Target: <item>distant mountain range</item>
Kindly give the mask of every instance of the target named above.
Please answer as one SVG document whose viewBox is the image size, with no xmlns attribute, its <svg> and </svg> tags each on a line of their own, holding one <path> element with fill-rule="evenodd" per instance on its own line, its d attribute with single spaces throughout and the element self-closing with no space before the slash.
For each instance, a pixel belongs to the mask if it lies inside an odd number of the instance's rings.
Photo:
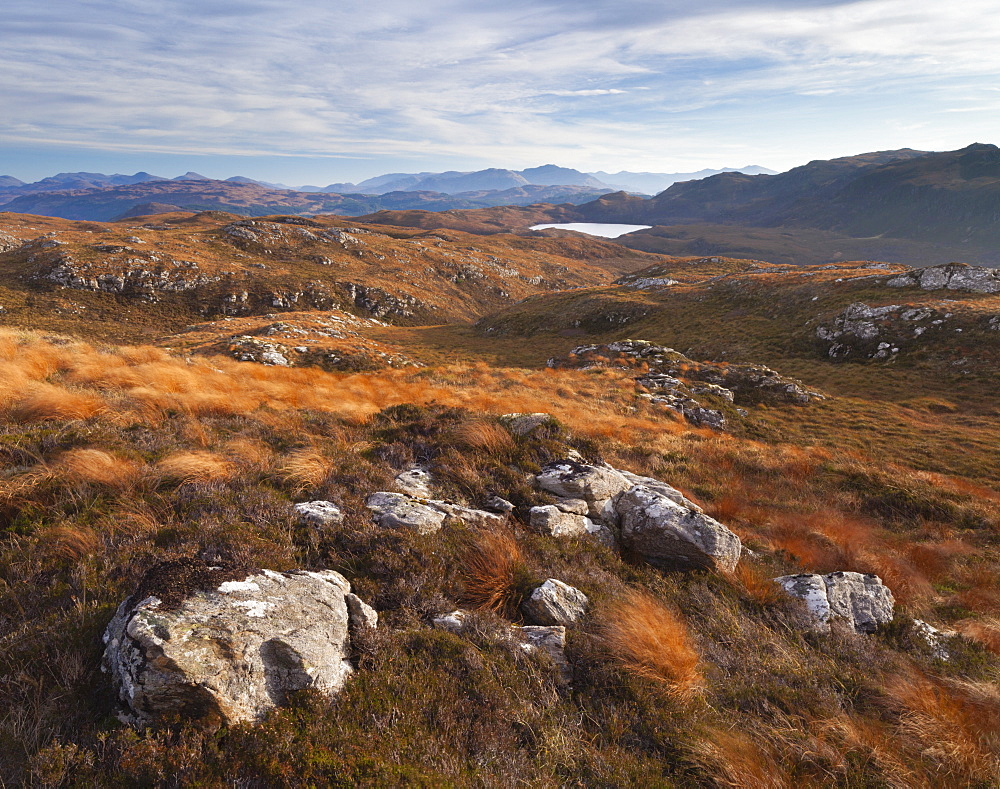
<svg viewBox="0 0 1000 789">
<path fill-rule="evenodd" d="M 252 215 L 279 213 L 314 214 L 367 214 L 382 210 L 405 210 L 420 209 L 437 211 L 531 204 L 541 202 L 580 204 L 622 188 L 621 184 L 610 185 L 587 173 L 550 164 L 518 171 L 494 168 L 473 172 L 386 174 L 355 184 L 346 183 L 293 189 L 236 175 L 221 182 L 192 171 L 170 179 L 144 172 L 131 175 L 91 173 L 62 173 L 28 184 L 10 176 L 0 176 L 0 206 L 6 211 L 102 221 L 120 217 L 177 210 L 219 210 Z M 665 183 L 690 174 L 637 173 L 651 185 L 658 178 Z M 756 173 L 764 168 L 743 168 Z"/>
<path fill-rule="evenodd" d="M 612 174 L 604 172 L 586 173 L 573 169 L 549 164 L 520 171 L 494 168 L 470 172 L 451 171 L 442 173 L 395 173 L 378 176 L 358 183 L 335 183 L 325 187 L 311 186 L 302 187 L 302 191 L 378 194 L 395 191 L 432 191 L 449 194 L 481 190 L 501 190 L 530 185 L 571 185 L 611 191 L 620 190 L 642 194 L 655 194 L 679 181 L 701 178 L 724 172 L 741 172 L 749 174 L 774 174 L 772 170 L 758 166 L 682 173 L 620 172 Z"/>
<path fill-rule="evenodd" d="M 540 203 L 579 203 L 589 201 L 606 191 L 578 186 L 551 186 L 529 185 L 503 190 L 484 190 L 451 195 L 435 192 L 390 192 L 381 195 L 314 193 L 268 187 L 254 182 L 186 179 L 181 181 L 161 180 L 116 186 L 25 194 L 0 205 L 0 211 L 76 219 L 103 221 L 155 213 L 214 210 L 253 216 L 280 214 L 314 215 L 319 214 L 359 215 L 384 210 L 419 210 L 438 211 Z"/>
</svg>

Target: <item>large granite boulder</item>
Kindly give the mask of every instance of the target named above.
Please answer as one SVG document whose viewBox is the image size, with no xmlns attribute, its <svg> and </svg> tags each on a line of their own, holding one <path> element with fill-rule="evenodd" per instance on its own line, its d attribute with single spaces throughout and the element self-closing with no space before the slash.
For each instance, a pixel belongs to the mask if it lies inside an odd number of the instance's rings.
<svg viewBox="0 0 1000 789">
<path fill-rule="evenodd" d="M 231 571 L 187 560 L 166 563 L 148 574 L 137 593 L 122 603 L 104 633 L 103 669 L 110 674 L 119 697 L 121 720 L 139 726 L 195 718 L 213 726 L 259 720 L 268 710 L 285 703 L 290 692 L 309 688 L 330 694 L 341 689 L 352 669 L 348 661 L 350 583 L 334 571 L 307 572 Z"/>
<path fill-rule="evenodd" d="M 742 547 L 740 539 L 724 525 L 695 509 L 679 503 L 657 491 L 638 484 L 619 497 L 614 504 L 620 526 L 622 547 L 632 552 L 651 564 L 666 569 L 683 569 L 716 568 L 728 571 L 734 569 L 740 558 Z"/>
<path fill-rule="evenodd" d="M 825 575 L 803 574 L 784 576 L 774 579 L 787 593 L 804 600 L 817 629 L 826 630 L 833 619 L 838 618 L 847 622 L 859 633 L 872 633 L 880 626 L 893 620 L 894 596 L 877 575 L 840 571 Z"/>
</svg>

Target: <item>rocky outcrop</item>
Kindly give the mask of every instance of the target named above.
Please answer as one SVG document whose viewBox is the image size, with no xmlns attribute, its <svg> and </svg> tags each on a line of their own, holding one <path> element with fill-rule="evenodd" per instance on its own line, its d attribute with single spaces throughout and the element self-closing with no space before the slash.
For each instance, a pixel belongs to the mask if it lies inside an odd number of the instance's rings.
<svg viewBox="0 0 1000 789">
<path fill-rule="evenodd" d="M 742 546 L 738 537 L 721 523 L 694 509 L 685 506 L 649 488 L 640 485 L 631 488 L 616 501 L 615 510 L 619 516 L 622 546 L 651 564 L 667 569 L 716 568 L 729 571 L 735 568 L 740 558 Z"/>
<path fill-rule="evenodd" d="M 348 660 L 350 583 L 335 571 L 278 573 L 268 570 L 236 572 L 180 561 L 161 566 L 147 576 L 137 593 L 122 603 L 105 631 L 104 669 L 110 673 L 121 706 L 120 717 L 133 725 L 146 726 L 176 719 L 197 718 L 214 725 L 258 720 L 269 710 L 286 702 L 290 693 L 308 688 L 331 694 L 342 687 L 352 670 Z"/>
<path fill-rule="evenodd" d="M 696 362 L 673 349 L 642 340 L 625 340 L 604 345 L 587 345 L 574 348 L 565 359 L 549 359 L 549 367 L 591 367 L 604 366 L 647 369 L 636 381 L 646 398 L 680 412 L 693 424 L 723 429 L 726 421 L 721 410 L 704 405 L 698 398 L 713 397 L 728 403 L 748 405 L 764 402 L 803 405 L 825 396 L 809 389 L 802 384 L 762 365 L 748 365 Z"/>
<path fill-rule="evenodd" d="M 959 263 L 950 264 L 919 268 L 896 275 L 885 282 L 888 287 L 919 287 L 924 290 L 948 289 L 979 293 L 1000 293 L 1000 270 Z"/>
<path fill-rule="evenodd" d="M 247 335 L 234 338 L 229 350 L 237 360 L 247 362 L 255 362 L 270 366 L 289 366 L 289 351 L 284 346 Z"/>
<path fill-rule="evenodd" d="M 880 626 L 893 620 L 894 596 L 877 575 L 841 571 L 826 575 L 804 574 L 785 576 L 774 579 L 786 592 L 803 600 L 817 628 L 825 631 L 833 619 L 843 619 L 859 633 L 872 633 Z"/>
<path fill-rule="evenodd" d="M 738 537 L 723 525 L 704 514 L 701 508 L 665 482 L 605 466 L 595 466 L 568 459 L 546 465 L 535 479 L 537 487 L 559 497 L 555 504 L 532 507 L 529 514 L 529 523 L 536 531 L 553 536 L 592 536 L 611 549 L 620 547 L 657 566 L 674 569 L 718 567 L 731 570 L 739 560 L 742 548 Z"/>
<path fill-rule="evenodd" d="M 550 578 L 534 590 L 521 606 L 522 612 L 535 624 L 544 626 L 571 625 L 580 619 L 585 613 L 589 602 L 587 596 L 578 589 L 558 580 Z"/>
<path fill-rule="evenodd" d="M 365 505 L 372 511 L 374 520 L 383 528 L 406 528 L 414 530 L 421 534 L 431 534 L 439 531 L 446 519 L 450 518 L 477 527 L 494 526 L 504 523 L 505 515 L 466 507 L 446 501 L 416 497 L 403 493 L 381 491 L 370 494 Z"/>
<path fill-rule="evenodd" d="M 831 359 L 862 358 L 882 360 L 895 358 L 897 354 L 911 346 L 921 337 L 928 336 L 940 330 L 952 313 L 929 307 L 915 307 L 903 305 L 886 305 L 873 307 L 861 302 L 854 302 L 832 318 L 832 322 L 819 325 L 815 331 L 817 339 L 823 343 L 827 354 Z"/>
<path fill-rule="evenodd" d="M 0 253 L 6 252 L 20 247 L 22 243 L 21 240 L 5 232 L 0 231 Z"/>
</svg>

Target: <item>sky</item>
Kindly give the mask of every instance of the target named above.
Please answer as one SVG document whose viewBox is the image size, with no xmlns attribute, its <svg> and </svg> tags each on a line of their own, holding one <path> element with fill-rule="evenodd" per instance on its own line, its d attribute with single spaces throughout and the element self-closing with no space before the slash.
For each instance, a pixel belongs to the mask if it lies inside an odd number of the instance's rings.
<svg viewBox="0 0 1000 789">
<path fill-rule="evenodd" d="M 0 172 L 30 181 L 61 171 L 150 172 L 168 177 L 192 170 L 211 177 L 243 176 L 294 185 L 357 181 L 380 173 L 527 167 L 550 163 L 582 170 L 678 172 L 759 164 L 779 171 L 816 159 L 889 149 L 953 150 L 975 142 L 995 142 L 1000 120 L 1000 20 L 996 0 L 857 0 L 701 0 L 367 0 L 6 0 L 0 36 Z"/>
</svg>

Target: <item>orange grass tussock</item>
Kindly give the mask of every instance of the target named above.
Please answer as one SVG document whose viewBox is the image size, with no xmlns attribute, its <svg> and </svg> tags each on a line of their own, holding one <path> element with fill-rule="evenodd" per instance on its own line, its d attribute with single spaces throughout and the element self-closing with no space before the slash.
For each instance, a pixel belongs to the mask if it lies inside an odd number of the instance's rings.
<svg viewBox="0 0 1000 789">
<path fill-rule="evenodd" d="M 10 418 L 20 422 L 37 422 L 53 420 L 86 420 L 107 410 L 107 403 L 103 398 L 96 394 L 46 383 L 31 382 L 24 387 L 20 395 L 10 399 L 6 409 Z"/>
<path fill-rule="evenodd" d="M 937 785 L 955 786 L 964 785 L 961 781 L 990 782 L 1000 775 L 1000 687 L 995 683 L 949 682 L 931 677 L 913 668 L 890 680 L 886 690 L 888 695 L 900 708 L 900 730 L 922 746 L 922 755 L 934 763 L 939 777 L 946 780 Z"/>
<path fill-rule="evenodd" d="M 463 587 L 462 592 L 464 600 L 473 608 L 490 611 L 515 618 L 519 617 L 518 608 L 532 581 L 519 545 L 511 535 L 496 531 L 483 531 L 470 540 L 462 553 L 459 574 Z"/>
<path fill-rule="evenodd" d="M 99 449 L 72 449 L 59 454 L 47 467 L 51 478 L 71 484 L 90 484 L 99 485 L 114 489 L 124 489 L 136 482 L 144 470 L 139 464 L 117 457 Z"/>
<path fill-rule="evenodd" d="M 206 451 L 178 451 L 167 456 L 157 463 L 155 467 L 159 480 L 166 483 L 185 484 L 196 482 L 213 482 L 231 479 L 235 471 L 234 465 L 220 455 Z"/>
<path fill-rule="evenodd" d="M 663 684 L 671 694 L 686 699 L 696 694 L 703 686 L 699 655 L 683 620 L 657 599 L 646 593 L 632 590 L 605 611 L 602 636 L 609 653 L 632 673 Z"/>
<path fill-rule="evenodd" d="M 278 473 L 283 482 L 289 486 L 295 493 L 300 493 L 310 488 L 317 486 L 325 480 L 332 468 L 332 461 L 317 450 L 307 448 L 292 452 L 282 458 L 278 467 Z"/>
</svg>

